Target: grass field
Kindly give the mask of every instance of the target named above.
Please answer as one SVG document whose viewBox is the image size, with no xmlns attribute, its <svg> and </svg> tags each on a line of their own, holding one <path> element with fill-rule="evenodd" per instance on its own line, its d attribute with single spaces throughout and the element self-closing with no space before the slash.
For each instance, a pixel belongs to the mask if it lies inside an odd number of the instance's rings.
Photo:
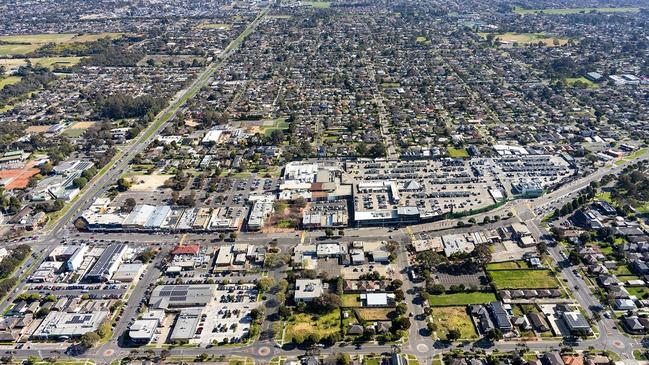
<svg viewBox="0 0 649 365">
<path fill-rule="evenodd" d="M 450 330 L 455 329 L 460 331 L 462 339 L 473 339 L 478 337 L 472 321 L 466 310 L 466 307 L 436 307 L 432 309 L 432 320 L 437 326 L 436 332 L 440 339 L 445 340 L 447 335 Z"/>
<path fill-rule="evenodd" d="M 494 270 L 517 269 L 525 269 L 529 267 L 529 265 L 524 261 L 521 260 L 517 261 L 510 261 L 502 262 L 490 263 L 486 266 L 487 270 Z"/>
<path fill-rule="evenodd" d="M 649 287 L 643 286 L 645 287 L 626 287 L 627 290 L 631 296 L 635 296 L 639 299 L 648 299 L 649 297 Z"/>
<path fill-rule="evenodd" d="M 490 292 L 466 292 L 464 293 L 443 294 L 430 296 L 429 301 L 430 305 L 434 307 L 453 306 L 465 306 L 471 304 L 482 304 L 497 300 L 495 294 Z"/>
<path fill-rule="evenodd" d="M 40 65 L 44 67 L 51 68 L 54 66 L 71 66 L 75 65 L 79 63 L 82 57 L 44 57 L 42 58 L 29 58 L 30 62 L 34 65 Z M 0 59 L 0 64 L 6 67 L 4 68 L 10 69 L 17 68 L 21 66 L 26 64 L 26 59 Z"/>
<path fill-rule="evenodd" d="M 0 79 L 0 89 L 4 88 L 6 85 L 10 85 L 18 83 L 21 79 L 21 77 L 17 76 L 10 76 Z"/>
<path fill-rule="evenodd" d="M 330 313 L 321 316 L 317 316 L 304 313 L 296 313 L 288 319 L 286 329 L 285 342 L 292 342 L 293 338 L 298 334 L 302 337 L 307 336 L 312 333 L 317 333 L 321 338 L 340 331 L 340 310 L 335 310 Z"/>
<path fill-rule="evenodd" d="M 463 148 L 461 149 L 454 148 L 452 147 L 448 147 L 447 150 L 449 157 L 456 158 L 464 158 L 469 157 L 469 154 L 467 150 Z"/>
<path fill-rule="evenodd" d="M 356 310 L 360 317 L 366 321 L 383 321 L 390 320 L 389 314 L 393 311 L 393 309 L 387 308 L 360 308 Z"/>
<path fill-rule="evenodd" d="M 545 9 L 525 9 L 517 6 L 514 10 L 515 13 L 523 15 L 539 13 L 555 15 L 561 15 L 582 13 L 593 12 L 609 13 L 622 12 L 639 12 L 641 8 L 633 7 L 611 7 L 589 8 L 557 8 L 553 9 L 549 8 Z"/>
<path fill-rule="evenodd" d="M 203 23 L 199 25 L 199 28 L 204 29 L 213 29 L 226 30 L 231 28 L 231 26 L 230 24 L 220 23 Z"/>
<path fill-rule="evenodd" d="M 520 33 L 509 32 L 505 33 L 494 33 L 494 36 L 502 41 L 510 42 L 511 43 L 515 42 L 521 44 L 525 44 L 543 42 L 547 46 L 555 46 L 555 38 L 558 42 L 558 45 L 562 45 L 567 44 L 568 40 L 564 38 L 560 38 L 550 37 L 543 33 Z M 478 33 L 482 38 L 486 38 L 488 33 Z"/>
<path fill-rule="evenodd" d="M 327 1 L 304 1 L 303 3 L 312 7 L 313 8 L 322 9 L 329 8 L 331 7 L 331 3 Z"/>
<path fill-rule="evenodd" d="M 358 294 L 343 294 L 342 299 L 341 297 L 343 307 L 360 307 L 361 305 L 360 299 Z"/>
<path fill-rule="evenodd" d="M 497 289 L 529 289 L 552 288 L 558 288 L 558 280 L 553 276 L 549 270 L 491 270 L 487 272 L 491 277 Z"/>
<path fill-rule="evenodd" d="M 9 56 L 26 54 L 34 51 L 40 47 L 40 45 L 30 44 L 2 44 L 0 47 L 0 57 L 5 56 Z"/>
<path fill-rule="evenodd" d="M 64 33 L 48 33 L 46 34 L 32 34 L 18 35 L 0 36 L 0 41 L 11 43 L 27 43 L 40 45 L 50 43 L 66 43 L 77 42 L 81 43 L 94 41 L 103 38 L 108 37 L 113 39 L 121 37 L 123 33 L 108 33 L 86 34 Z"/>
<path fill-rule="evenodd" d="M 86 34 L 62 33 L 35 34 L 15 35 L 0 36 L 0 41 L 8 43 L 16 43 L 14 44 L 6 44 L 0 45 L 0 57 L 14 55 L 22 55 L 33 52 L 43 45 L 50 43 L 63 44 L 76 42 L 81 43 L 90 42 L 107 37 L 114 39 L 121 37 L 124 33 L 108 33 Z"/>
<path fill-rule="evenodd" d="M 280 130 L 284 130 L 288 129 L 289 126 L 285 118 L 279 118 L 274 121 L 272 125 L 268 126 L 263 125 L 260 128 L 263 134 L 267 136 L 271 134 L 273 130 L 279 129 Z"/>
<path fill-rule="evenodd" d="M 599 85 L 589 80 L 582 76 L 583 77 L 573 78 L 567 78 L 563 80 L 570 86 L 577 86 L 580 84 L 584 85 L 585 87 L 590 89 L 594 89 L 599 87 Z"/>
</svg>

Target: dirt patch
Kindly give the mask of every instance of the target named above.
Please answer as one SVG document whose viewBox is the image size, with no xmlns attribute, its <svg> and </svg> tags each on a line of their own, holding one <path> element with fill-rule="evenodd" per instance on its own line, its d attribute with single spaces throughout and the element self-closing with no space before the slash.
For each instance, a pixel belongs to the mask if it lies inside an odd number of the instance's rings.
<svg viewBox="0 0 649 365">
<path fill-rule="evenodd" d="M 172 175 L 134 175 L 130 177 L 133 184 L 130 189 L 132 191 L 147 191 L 156 190 L 162 188 L 166 180 L 172 177 Z"/>
<path fill-rule="evenodd" d="M 94 122 L 87 121 L 85 122 L 77 122 L 68 127 L 68 129 L 87 129 L 94 125 L 96 123 Z"/>
<path fill-rule="evenodd" d="M 36 126 L 31 126 L 26 129 L 26 132 L 29 133 L 43 133 L 47 131 L 52 126 L 46 125 L 42 125 L 44 126 L 38 125 L 34 125 Z"/>
</svg>

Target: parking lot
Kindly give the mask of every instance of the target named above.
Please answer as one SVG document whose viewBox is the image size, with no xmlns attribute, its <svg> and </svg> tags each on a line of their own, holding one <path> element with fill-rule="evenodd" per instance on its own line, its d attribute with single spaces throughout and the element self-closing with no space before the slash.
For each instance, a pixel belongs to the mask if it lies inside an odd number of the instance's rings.
<svg viewBox="0 0 649 365">
<path fill-rule="evenodd" d="M 249 332 L 252 321 L 250 315 L 250 311 L 259 306 L 257 299 L 258 292 L 252 284 L 239 285 L 233 284 L 227 285 L 219 285 L 214 295 L 214 300 L 208 303 L 204 311 L 203 318 L 197 330 L 198 337 L 195 341 L 202 346 L 215 343 L 222 343 L 226 338 L 229 343 L 238 342 Z"/>
</svg>

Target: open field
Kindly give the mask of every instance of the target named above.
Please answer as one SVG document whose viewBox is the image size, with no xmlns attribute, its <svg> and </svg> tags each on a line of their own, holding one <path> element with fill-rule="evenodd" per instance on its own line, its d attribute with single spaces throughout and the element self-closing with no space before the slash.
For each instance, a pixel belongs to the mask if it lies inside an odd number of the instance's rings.
<svg viewBox="0 0 649 365">
<path fill-rule="evenodd" d="M 453 329 L 460 331 L 462 339 L 472 339 L 478 337 L 472 321 L 465 307 L 460 307 L 454 306 L 452 307 L 436 307 L 432 309 L 432 320 L 437 326 L 436 334 L 442 339 L 445 340 L 449 331 Z"/>
<path fill-rule="evenodd" d="M 558 43 L 558 45 L 562 45 L 567 44 L 568 40 L 564 38 L 551 37 L 543 33 L 520 33 L 509 32 L 505 33 L 493 33 L 496 38 L 502 41 L 511 43 L 526 44 L 542 42 L 547 46 L 555 46 L 555 39 Z M 481 37 L 486 39 L 488 33 L 478 33 Z"/>
<path fill-rule="evenodd" d="M 389 314 L 394 310 L 390 308 L 360 308 L 356 310 L 360 317 L 366 321 L 383 321 L 390 320 Z"/>
<path fill-rule="evenodd" d="M 273 121 L 264 121 L 260 129 L 262 133 L 268 136 L 272 133 L 272 131 L 277 129 L 280 130 L 284 130 L 288 129 L 289 126 L 285 118 L 279 118 Z"/>
<path fill-rule="evenodd" d="M 430 305 L 434 307 L 451 306 L 463 306 L 471 304 L 482 304 L 497 300 L 495 294 L 490 292 L 466 292 L 462 293 L 443 294 L 435 295 L 431 295 L 429 298 Z"/>
<path fill-rule="evenodd" d="M 108 33 L 86 34 L 62 33 L 45 33 L 43 34 L 32 34 L 18 35 L 0 36 L 0 41 L 11 43 L 27 43 L 40 45 L 50 43 L 64 43 L 79 42 L 81 43 L 94 41 L 103 38 L 108 37 L 113 39 L 121 37 L 123 33 Z"/>
<path fill-rule="evenodd" d="M 55 66 L 73 66 L 77 64 L 81 61 L 81 57 L 44 57 L 40 58 L 29 58 L 29 61 L 34 65 L 40 65 L 44 67 L 51 68 Z M 27 59 L 0 59 L 0 65 L 4 66 L 8 69 L 12 69 L 17 68 L 27 63 Z"/>
<path fill-rule="evenodd" d="M 43 133 L 47 131 L 52 126 L 48 125 L 36 125 L 32 126 L 29 126 L 26 130 L 27 133 Z"/>
<path fill-rule="evenodd" d="M 10 85 L 18 83 L 21 79 L 21 77 L 17 76 L 10 76 L 0 79 L 0 89 L 4 88 L 6 85 Z"/>
<path fill-rule="evenodd" d="M 66 136 L 70 138 L 77 138 L 84 134 L 87 129 L 92 126 L 96 122 L 77 122 L 71 125 L 63 131 L 62 135 Z"/>
<path fill-rule="evenodd" d="M 589 80 L 582 76 L 583 77 L 573 78 L 566 78 L 564 81 L 570 86 L 580 86 L 580 84 L 588 88 L 594 89 L 600 87 L 595 83 Z"/>
<path fill-rule="evenodd" d="M 309 5 L 313 8 L 323 9 L 332 7 L 331 6 L 331 3 L 326 1 L 303 1 L 303 4 L 308 5 Z"/>
<path fill-rule="evenodd" d="M 0 56 L 5 56 L 20 55 L 32 52 L 39 48 L 41 45 L 29 44 L 2 44 L 0 47 Z"/>
<path fill-rule="evenodd" d="M 488 274 L 495 285 L 497 289 L 529 289 L 552 288 L 558 288 L 558 280 L 553 276 L 549 270 L 489 270 Z"/>
<path fill-rule="evenodd" d="M 231 28 L 231 26 L 230 24 L 220 23 L 203 23 L 199 25 L 199 28 L 204 29 L 215 29 L 226 30 Z"/>
<path fill-rule="evenodd" d="M 592 12 L 610 13 L 621 12 L 639 12 L 641 8 L 633 7 L 611 7 L 589 8 L 563 8 L 531 9 L 525 9 L 517 6 L 514 10 L 515 13 L 523 15 L 527 14 L 544 13 L 542 14 L 561 15 Z"/>
<path fill-rule="evenodd" d="M 464 158 L 469 157 L 469 154 L 467 150 L 463 148 L 461 149 L 457 149 L 452 147 L 448 147 L 447 149 L 449 157 L 456 158 Z"/>
<path fill-rule="evenodd" d="M 297 313 L 290 317 L 287 323 L 285 342 L 291 342 L 294 338 L 299 337 L 303 338 L 311 334 L 315 334 L 321 338 L 336 333 L 340 330 L 340 310 L 335 310 L 330 313 L 321 316 L 304 313 Z"/>
<path fill-rule="evenodd" d="M 162 187 L 167 180 L 173 176 L 171 175 L 134 175 L 130 177 L 133 182 L 133 186 L 128 190 L 135 191 L 151 191 L 156 190 Z"/>
</svg>

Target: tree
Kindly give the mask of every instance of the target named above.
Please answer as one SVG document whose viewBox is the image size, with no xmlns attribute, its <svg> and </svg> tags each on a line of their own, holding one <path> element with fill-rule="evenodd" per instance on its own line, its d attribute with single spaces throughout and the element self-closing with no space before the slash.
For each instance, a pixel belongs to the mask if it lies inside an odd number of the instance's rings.
<svg viewBox="0 0 649 365">
<path fill-rule="evenodd" d="M 132 185 L 132 183 L 128 179 L 121 177 L 123 178 L 118 179 L 117 183 L 117 187 L 118 191 L 123 192 L 128 190 Z"/>
<path fill-rule="evenodd" d="M 396 331 L 401 330 L 406 330 L 410 328 L 410 322 L 408 318 L 406 317 L 399 317 L 397 318 L 392 320 L 392 329 Z"/>
<path fill-rule="evenodd" d="M 454 328 L 452 329 L 450 329 L 447 334 L 447 339 L 450 341 L 454 341 L 460 338 L 461 336 L 461 332 L 458 330 Z"/>
<path fill-rule="evenodd" d="M 332 293 L 325 293 L 321 297 L 314 299 L 311 303 L 311 311 L 319 313 L 328 313 L 342 306 L 342 302 L 341 298 L 337 295 Z"/>
<path fill-rule="evenodd" d="M 80 345 L 88 349 L 93 347 L 99 342 L 101 338 L 100 337 L 97 333 L 93 332 L 88 332 L 84 334 L 83 334 L 80 339 Z"/>
<path fill-rule="evenodd" d="M 379 143 L 375 144 L 369 149 L 368 154 L 369 156 L 374 158 L 385 157 L 387 154 L 387 147 L 382 143 Z"/>
<path fill-rule="evenodd" d="M 88 182 L 86 178 L 82 177 L 78 177 L 73 180 L 73 186 L 76 188 L 83 189 L 86 185 Z"/>
<path fill-rule="evenodd" d="M 263 277 L 259 279 L 258 278 L 256 285 L 257 289 L 263 293 L 263 292 L 267 292 L 275 283 L 274 279 L 271 277 Z"/>
<path fill-rule="evenodd" d="M 334 233 L 333 229 L 329 228 L 328 228 L 326 229 L 325 230 L 325 234 L 327 237 L 331 237 L 335 234 Z"/>
<path fill-rule="evenodd" d="M 148 248 L 139 253 L 137 257 L 139 260 L 146 264 L 147 263 L 151 261 L 155 255 L 154 251 L 152 249 Z"/>
<path fill-rule="evenodd" d="M 237 237 L 237 233 L 235 232 L 231 232 L 229 235 L 229 237 L 231 241 L 235 241 Z"/>
</svg>

